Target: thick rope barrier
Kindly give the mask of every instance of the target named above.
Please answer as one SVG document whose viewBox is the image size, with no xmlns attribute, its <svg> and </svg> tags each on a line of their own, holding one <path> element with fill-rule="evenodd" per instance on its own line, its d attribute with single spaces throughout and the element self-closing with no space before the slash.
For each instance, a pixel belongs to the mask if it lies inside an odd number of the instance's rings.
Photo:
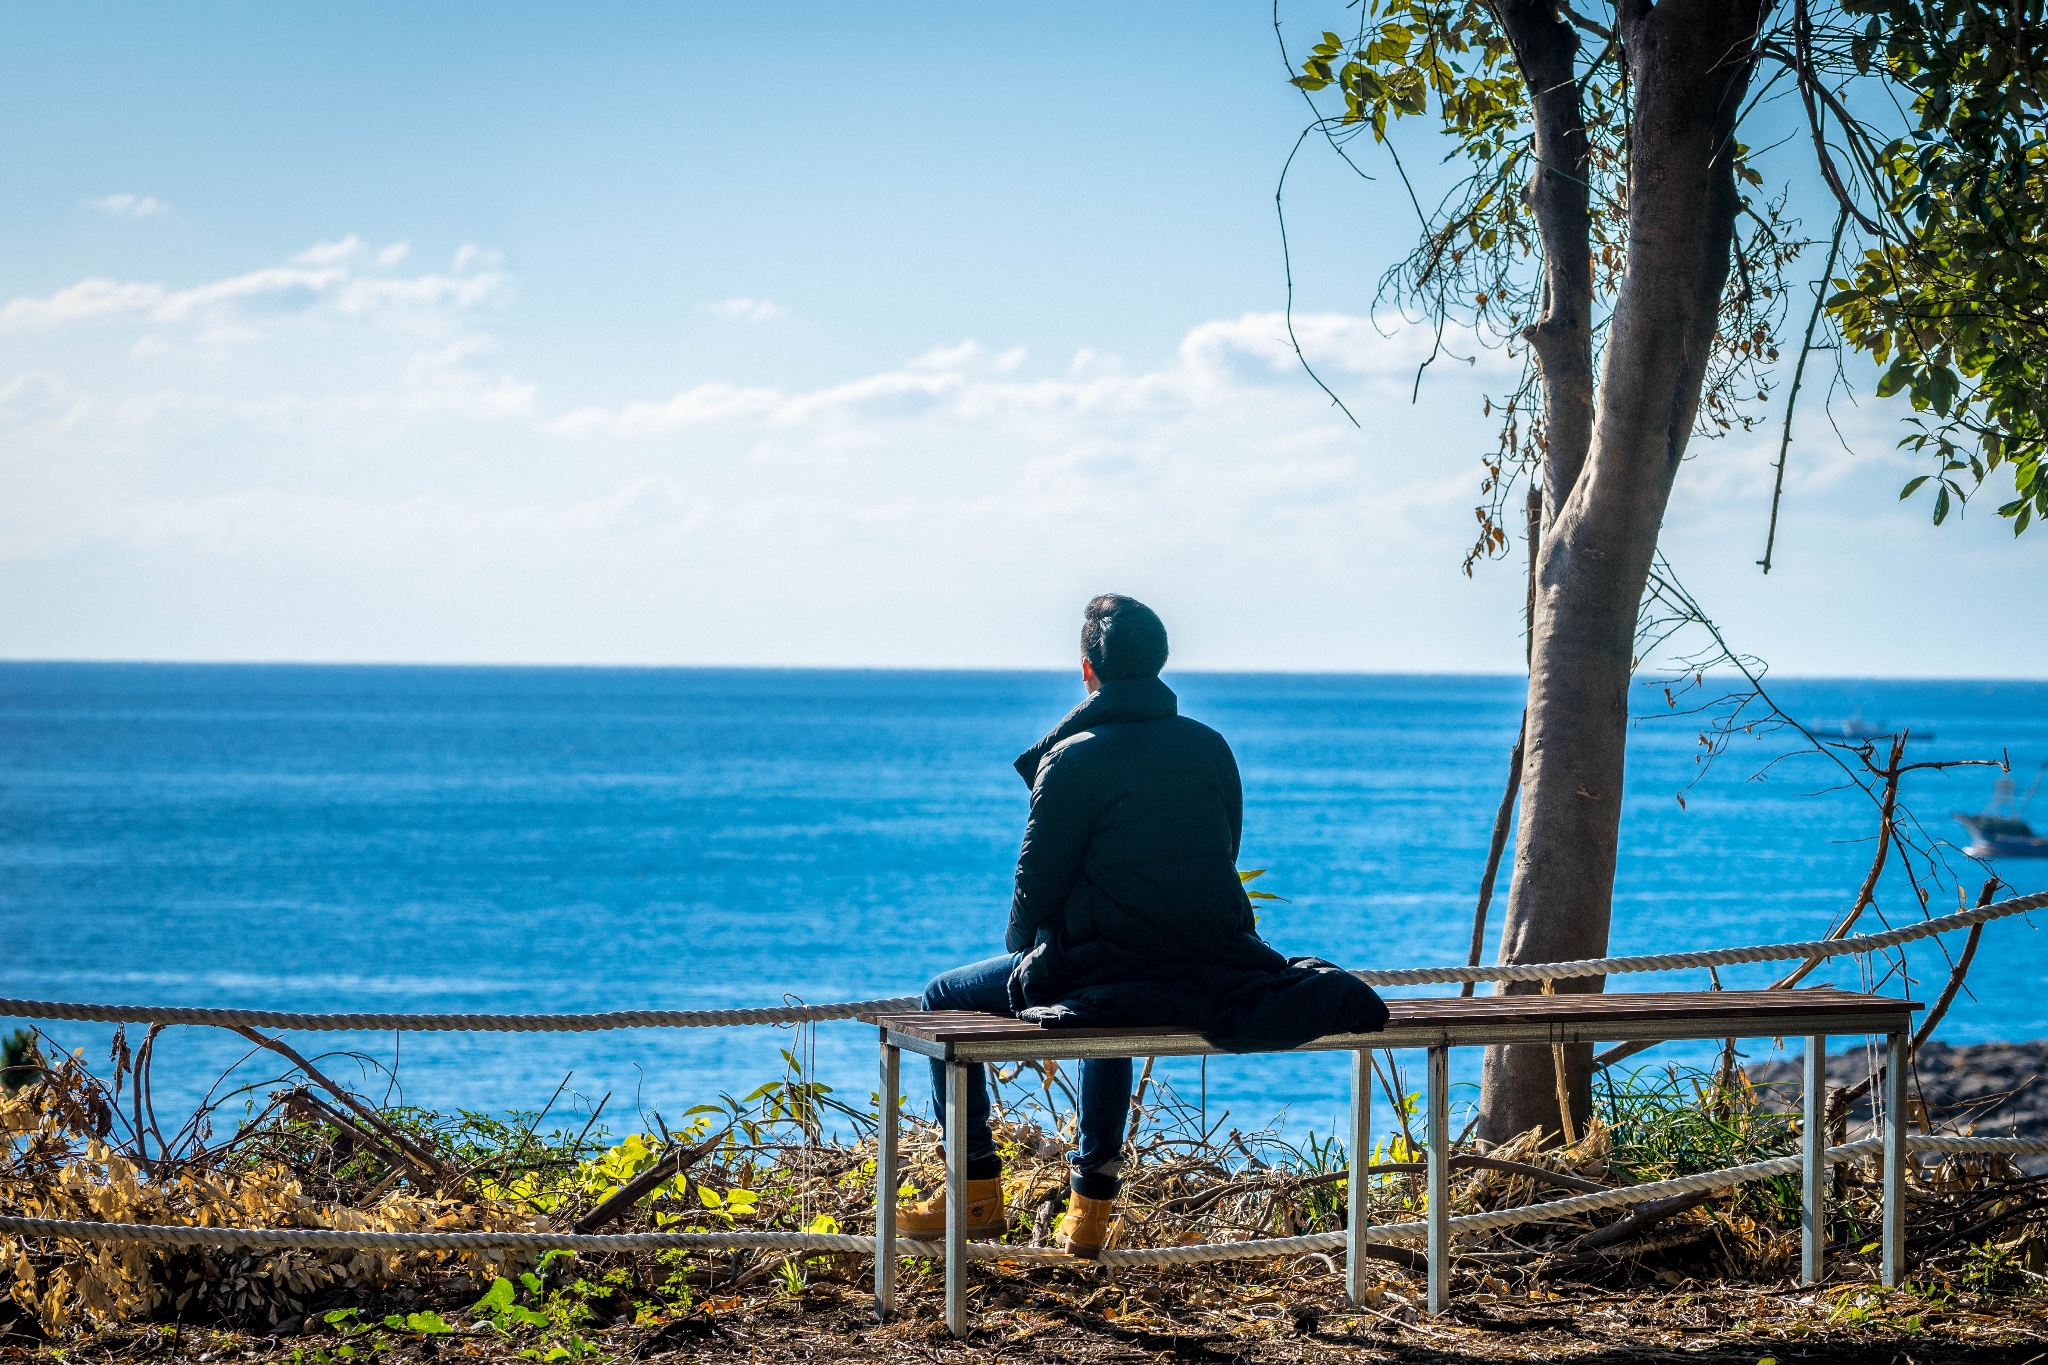
<svg viewBox="0 0 2048 1365">
<path fill-rule="evenodd" d="M 1821 959 L 1861 955 L 2002 918 L 2048 908 L 2048 892 L 2038 892 L 1875 934 L 1805 942 L 1559 962 L 1365 970 L 1352 972 L 1359 979 L 1372 985 L 1407 985 L 1497 981 L 1528 982 L 1548 980 L 1564 981 L 1590 976 L 1675 970 L 1800 959 Z"/>
<path fill-rule="evenodd" d="M 644 1010 L 570 1014 L 443 1014 L 307 1013 L 231 1008 L 86 1004 L 0 998 L 0 1018 L 41 1019 L 106 1023 L 188 1024 L 304 1031 L 451 1031 L 582 1032 L 640 1028 L 726 1027 L 820 1022 L 917 1009 L 919 996 L 824 1004 L 714 1010 Z"/>
<path fill-rule="evenodd" d="M 536 1231 L 381 1232 L 326 1229 L 256 1229 L 204 1226 L 127 1224 L 0 1216 L 0 1235 L 172 1247 L 205 1246 L 342 1251 L 425 1252 L 478 1251 L 504 1252 L 587 1251 L 592 1253 L 672 1250 L 766 1250 L 805 1254 L 874 1254 L 874 1237 L 797 1232 L 583 1234 Z M 1719 1190 L 1760 1179 L 1798 1173 L 1804 1157 L 1792 1155 L 1724 1169 L 1578 1195 L 1518 1208 L 1455 1216 L 1448 1221 L 1452 1233 L 1484 1231 L 1646 1203 L 1676 1195 Z M 1156 1266 L 1281 1257 L 1344 1249 L 1348 1234 L 1340 1231 L 1281 1238 L 1102 1252 L 1099 1262 L 1113 1266 Z M 1947 1136 L 1908 1137 L 1908 1151 L 1957 1154 L 2048 1154 L 2048 1140 Z M 1075 1259 L 1058 1249 L 982 1242 L 968 1245 L 970 1259 L 1065 1263 Z M 1424 1241 L 1429 1227 L 1424 1221 L 1368 1226 L 1367 1243 Z M 1883 1152 L 1883 1138 L 1870 1138 L 1826 1150 L 1825 1161 L 1835 1165 Z M 898 1239 L 898 1254 L 943 1259 L 943 1243 Z"/>
<path fill-rule="evenodd" d="M 918 996 L 850 1002 L 718 1010 L 646 1010 L 575 1014 L 434 1014 L 302 1013 L 247 1009 L 76 1003 L 0 998 L 0 1017 L 107 1023 L 189 1024 L 308 1031 L 461 1031 L 576 1032 L 634 1028 L 722 1027 L 820 1022 L 916 1009 Z M 2048 892 L 2039 892 L 1874 934 L 1806 942 L 1560 962 L 1357 970 L 1352 975 L 1371 985 L 1410 985 L 1497 981 L 1524 982 L 1860 955 L 2048 907 Z"/>
</svg>

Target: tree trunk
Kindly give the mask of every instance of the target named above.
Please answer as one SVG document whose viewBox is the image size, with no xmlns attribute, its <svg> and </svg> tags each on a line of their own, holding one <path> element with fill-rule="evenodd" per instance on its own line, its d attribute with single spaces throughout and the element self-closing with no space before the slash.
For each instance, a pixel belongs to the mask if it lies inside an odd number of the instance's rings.
<svg viewBox="0 0 2048 1365">
<path fill-rule="evenodd" d="M 1589 447 L 1569 483 L 1555 453 L 1549 479 L 1553 511 L 1538 563 L 1526 749 L 1515 872 L 1502 938 L 1501 961 L 1514 963 L 1599 957 L 1606 954 L 1619 830 L 1635 626 L 1665 509 L 1702 392 L 1740 203 L 1734 180 L 1733 125 L 1753 64 L 1751 49 L 1765 6 L 1762 0 L 1621 0 L 1617 27 L 1634 89 L 1627 266 L 1610 322 Z M 1557 1090 L 1549 1046 L 1490 1048 L 1485 1062 L 1479 1137 L 1497 1143 L 1533 1127 L 1560 1129 Z M 1568 1091 L 1576 1128 L 1590 1115 L 1590 1044 L 1565 1049 Z M 1558 991 L 1599 991 L 1604 977 L 1556 982 Z M 1542 71 L 1524 66 L 1532 89 L 1545 89 Z M 1505 993 L 1537 992 L 1536 983 L 1515 983 Z"/>
</svg>

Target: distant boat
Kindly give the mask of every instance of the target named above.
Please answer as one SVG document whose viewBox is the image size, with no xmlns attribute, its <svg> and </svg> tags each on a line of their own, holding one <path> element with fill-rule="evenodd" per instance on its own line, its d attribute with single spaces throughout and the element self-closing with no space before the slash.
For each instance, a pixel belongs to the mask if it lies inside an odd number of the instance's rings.
<svg viewBox="0 0 2048 1365">
<path fill-rule="evenodd" d="M 2015 782 L 2010 776 L 1997 779 L 1991 804 L 1979 814 L 1956 813 L 1954 818 L 1971 832 L 1974 841 L 1965 851 L 1971 857 L 2048 858 L 2048 838 L 2035 833 L 2024 819 L 2025 812 L 2048 770 L 2048 762 L 2044 762 L 2024 801 L 2015 801 Z"/>
<path fill-rule="evenodd" d="M 1818 739 L 1844 741 L 1864 741 L 1889 740 L 1897 734 L 1909 731 L 1912 738 L 1931 740 L 1935 737 L 1934 732 L 1911 727 L 1893 727 L 1888 722 L 1870 723 L 1863 720 L 1859 709 L 1848 719 L 1835 722 L 1819 721 L 1808 727 L 1809 734 Z"/>
</svg>

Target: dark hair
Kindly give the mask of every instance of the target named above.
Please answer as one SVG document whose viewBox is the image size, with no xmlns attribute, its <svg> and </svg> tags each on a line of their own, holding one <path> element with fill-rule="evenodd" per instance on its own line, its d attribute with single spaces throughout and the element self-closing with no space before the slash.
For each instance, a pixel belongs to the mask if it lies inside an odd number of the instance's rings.
<svg viewBox="0 0 2048 1365">
<path fill-rule="evenodd" d="M 1168 640 L 1164 625 L 1151 609 L 1133 598 L 1107 593 L 1090 601 L 1085 608 L 1081 640 L 1082 650 L 1098 678 L 1106 682 L 1158 676 L 1168 657 Z"/>
</svg>

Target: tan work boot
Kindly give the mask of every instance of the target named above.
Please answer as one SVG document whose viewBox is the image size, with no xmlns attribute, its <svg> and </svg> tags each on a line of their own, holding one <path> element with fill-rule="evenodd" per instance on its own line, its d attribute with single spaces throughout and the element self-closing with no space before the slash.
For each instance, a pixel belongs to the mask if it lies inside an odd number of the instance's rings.
<svg viewBox="0 0 2048 1365">
<path fill-rule="evenodd" d="M 1008 1229 L 1001 1177 L 986 1179 L 971 1179 L 966 1182 L 966 1235 L 971 1239 L 991 1239 L 999 1237 Z M 931 1198 L 900 1204 L 897 1211 L 897 1234 L 910 1240 L 933 1241 L 943 1239 L 946 1229 L 947 1200 L 942 1186 Z"/>
<path fill-rule="evenodd" d="M 1057 1245 L 1071 1255 L 1093 1260 L 1100 1255 L 1108 1237 L 1114 1209 L 1114 1199 L 1096 1199 L 1075 1193 L 1070 1196 L 1069 1208 L 1060 1223 L 1056 1236 Z"/>
</svg>

